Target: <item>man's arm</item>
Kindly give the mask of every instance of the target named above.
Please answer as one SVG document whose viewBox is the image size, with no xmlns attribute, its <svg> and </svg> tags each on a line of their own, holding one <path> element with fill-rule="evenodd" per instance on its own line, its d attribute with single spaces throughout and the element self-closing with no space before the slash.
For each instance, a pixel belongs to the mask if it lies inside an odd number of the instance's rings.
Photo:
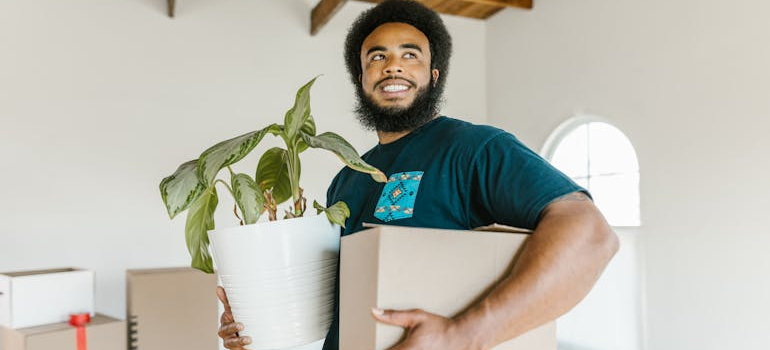
<svg viewBox="0 0 770 350">
<path fill-rule="evenodd" d="M 543 212 L 539 224 L 528 241 L 511 273 L 490 294 L 464 313 L 452 319 L 446 318 L 419 310 L 398 311 L 392 310 L 373 310 L 374 317 L 382 322 L 401 326 L 407 329 L 407 338 L 392 349 L 396 350 L 417 349 L 462 349 L 485 350 L 507 340 L 518 336 L 558 317 L 574 307 L 590 290 L 618 248 L 618 240 L 599 211 L 585 194 L 576 192 L 559 198 L 547 206 Z"/>
</svg>

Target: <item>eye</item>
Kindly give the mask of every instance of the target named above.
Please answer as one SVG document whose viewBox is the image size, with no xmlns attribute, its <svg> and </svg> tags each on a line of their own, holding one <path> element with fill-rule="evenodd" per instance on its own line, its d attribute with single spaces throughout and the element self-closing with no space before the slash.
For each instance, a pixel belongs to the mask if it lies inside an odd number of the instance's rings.
<svg viewBox="0 0 770 350">
<path fill-rule="evenodd" d="M 403 57 L 406 58 L 416 58 L 417 56 L 413 53 L 409 52 L 411 53 L 405 53 Z"/>
<path fill-rule="evenodd" d="M 379 61 L 384 59 L 385 57 L 385 55 L 381 54 L 376 54 L 369 59 L 372 61 Z"/>
</svg>

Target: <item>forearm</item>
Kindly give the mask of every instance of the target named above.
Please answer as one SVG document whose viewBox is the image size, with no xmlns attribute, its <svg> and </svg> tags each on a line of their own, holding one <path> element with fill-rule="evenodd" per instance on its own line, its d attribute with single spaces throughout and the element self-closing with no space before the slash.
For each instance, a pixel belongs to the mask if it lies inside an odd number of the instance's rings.
<svg viewBox="0 0 770 350">
<path fill-rule="evenodd" d="M 510 274 L 486 297 L 473 307 L 456 318 L 458 330 L 473 339 L 474 349 L 486 350 L 504 341 L 518 336 L 560 316 L 576 305 L 590 290 L 618 248 L 617 238 L 590 201 L 580 206 L 573 203 L 553 203 L 544 214 L 537 228 L 528 241 Z"/>
</svg>

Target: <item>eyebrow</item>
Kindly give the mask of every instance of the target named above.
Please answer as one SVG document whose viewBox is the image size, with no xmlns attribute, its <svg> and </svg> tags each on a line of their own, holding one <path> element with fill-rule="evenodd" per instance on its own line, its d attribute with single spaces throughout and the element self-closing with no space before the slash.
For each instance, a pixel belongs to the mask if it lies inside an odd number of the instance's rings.
<svg viewBox="0 0 770 350">
<path fill-rule="evenodd" d="M 416 44 L 412 43 L 404 43 L 406 44 L 401 44 L 399 47 L 403 49 L 413 49 L 418 51 L 422 54 L 422 50 L 420 46 Z M 380 51 L 387 51 L 387 48 L 383 46 L 374 46 L 367 50 L 366 54 L 367 56 L 373 52 Z"/>
<path fill-rule="evenodd" d="M 412 43 L 407 43 L 400 45 L 400 48 L 405 49 L 413 49 L 418 51 L 422 53 L 422 51 L 419 45 Z"/>
<path fill-rule="evenodd" d="M 383 46 L 374 46 L 369 49 L 366 54 L 367 56 L 371 53 L 377 51 L 387 51 L 387 49 Z"/>
</svg>

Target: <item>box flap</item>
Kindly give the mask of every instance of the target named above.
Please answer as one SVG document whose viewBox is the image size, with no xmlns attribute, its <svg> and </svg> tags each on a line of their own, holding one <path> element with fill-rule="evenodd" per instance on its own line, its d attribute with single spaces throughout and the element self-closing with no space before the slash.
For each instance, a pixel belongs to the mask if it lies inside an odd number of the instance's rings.
<svg viewBox="0 0 770 350">
<path fill-rule="evenodd" d="M 56 268 L 54 269 L 44 269 L 40 270 L 24 271 L 6 272 L 0 273 L 0 275 L 4 275 L 10 277 L 20 277 L 37 275 L 46 274 L 58 273 L 78 271 L 83 271 L 83 269 L 75 268 Z"/>
<path fill-rule="evenodd" d="M 27 337 L 39 334 L 62 331 L 66 331 L 74 329 L 69 323 L 65 322 L 49 324 L 46 325 L 15 329 L 14 331 Z M 121 322 L 120 320 L 101 314 L 96 314 L 87 325 L 87 327 L 93 327 L 115 322 Z"/>
<path fill-rule="evenodd" d="M 515 227 L 494 223 L 493 224 L 485 226 L 478 227 L 473 229 L 475 231 L 484 231 L 497 232 L 518 233 L 531 233 L 534 231 L 527 229 Z"/>
<path fill-rule="evenodd" d="M 472 229 L 472 231 L 502 232 L 505 233 L 519 233 L 530 234 L 534 231 L 528 229 L 520 228 L 496 223 L 492 223 L 494 224 L 483 226 L 477 227 Z M 406 227 L 404 226 L 391 225 L 381 224 L 376 224 L 363 222 L 362 225 L 365 228 L 390 227 Z M 433 228 L 414 228 L 417 229 L 435 229 Z M 465 230 L 454 230 L 457 231 L 467 231 Z"/>
<path fill-rule="evenodd" d="M 165 267 L 163 268 L 158 268 L 136 269 L 130 269 L 126 271 L 127 275 L 140 275 L 163 274 L 186 273 L 193 273 L 197 272 L 204 273 L 193 269 L 189 267 Z"/>
</svg>

